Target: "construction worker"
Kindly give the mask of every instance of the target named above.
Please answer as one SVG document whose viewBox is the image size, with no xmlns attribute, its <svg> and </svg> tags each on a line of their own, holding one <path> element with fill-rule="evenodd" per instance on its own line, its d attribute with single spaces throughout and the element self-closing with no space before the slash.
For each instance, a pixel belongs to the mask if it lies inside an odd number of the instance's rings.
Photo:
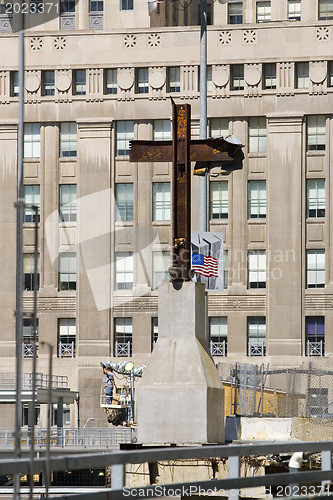
<svg viewBox="0 0 333 500">
<path fill-rule="evenodd" d="M 108 366 L 103 366 L 104 380 L 105 391 L 106 397 L 106 404 L 110 404 L 112 403 L 112 399 L 114 382 L 114 376 L 112 368 Z"/>
</svg>

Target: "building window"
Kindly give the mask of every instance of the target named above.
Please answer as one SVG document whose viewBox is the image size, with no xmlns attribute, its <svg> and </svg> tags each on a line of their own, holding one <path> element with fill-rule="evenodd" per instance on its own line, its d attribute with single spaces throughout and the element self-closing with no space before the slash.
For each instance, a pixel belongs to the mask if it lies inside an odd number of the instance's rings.
<svg viewBox="0 0 333 500">
<path fill-rule="evenodd" d="M 207 85 L 207 92 L 212 92 L 214 89 L 214 85 L 212 79 L 212 66 L 208 64 L 206 73 Z"/>
<path fill-rule="evenodd" d="M 133 208 L 134 198 L 133 187 L 133 183 L 119 183 L 115 185 L 116 203 L 116 221 L 133 221 Z"/>
<path fill-rule="evenodd" d="M 104 71 L 105 81 L 105 94 L 117 94 L 117 69 L 108 69 Z"/>
<path fill-rule="evenodd" d="M 130 151 L 130 140 L 134 139 L 134 121 L 117 121 L 116 132 L 116 156 L 128 156 Z"/>
<path fill-rule="evenodd" d="M 103 13 L 104 8 L 103 4 L 103 0 L 90 0 L 89 3 L 89 12 L 92 13 Z"/>
<path fill-rule="evenodd" d="M 114 328 L 115 350 L 115 357 L 127 357 L 131 356 L 132 352 L 132 318 L 128 317 L 123 318 L 115 318 L 114 323 Z"/>
<path fill-rule="evenodd" d="M 265 356 L 266 352 L 266 317 L 248 317 L 247 329 L 248 335 L 248 356 Z"/>
<path fill-rule="evenodd" d="M 62 405 L 62 409 L 60 408 L 58 404 L 53 404 L 52 423 L 52 425 L 55 425 L 59 427 L 68 426 L 70 426 L 70 405 L 64 404 Z"/>
<path fill-rule="evenodd" d="M 309 179 L 305 182 L 307 183 L 307 217 L 311 217 L 318 218 L 325 217 L 325 179 Z"/>
<path fill-rule="evenodd" d="M 309 88 L 309 63 L 307 62 L 297 62 L 299 63 L 295 63 L 295 87 L 298 89 L 302 89 Z"/>
<path fill-rule="evenodd" d="M 19 96 L 19 88 L 18 75 L 18 71 L 11 71 L 10 74 L 10 94 L 12 97 L 16 97 Z"/>
<path fill-rule="evenodd" d="M 42 71 L 42 95 L 45 96 L 54 96 L 55 94 L 55 71 L 53 70 L 48 70 L 46 71 Z"/>
<path fill-rule="evenodd" d="M 275 89 L 277 88 L 276 69 L 276 64 L 274 63 L 264 63 L 263 66 L 263 77 L 264 89 Z"/>
<path fill-rule="evenodd" d="M 37 317 L 35 333 L 34 330 L 34 323 L 33 319 L 29 318 L 23 318 L 23 325 L 22 332 L 23 336 L 22 349 L 22 357 L 25 358 L 33 357 L 34 353 L 34 342 L 36 342 L 36 354 L 38 349 L 38 335 L 39 321 Z"/>
<path fill-rule="evenodd" d="M 149 92 L 149 73 L 148 68 L 137 68 L 135 69 L 136 77 L 136 93 L 141 94 L 145 94 Z"/>
<path fill-rule="evenodd" d="M 155 344 L 156 344 L 158 337 L 158 317 L 152 317 L 151 320 L 151 339 L 152 345 L 151 350 L 153 350 Z"/>
<path fill-rule="evenodd" d="M 328 69 L 327 84 L 329 87 L 333 87 L 333 61 L 328 61 Z"/>
<path fill-rule="evenodd" d="M 271 21 L 271 1 L 257 1 L 256 8 L 256 18 L 258 23 Z"/>
<path fill-rule="evenodd" d="M 171 93 L 179 93 L 180 91 L 180 67 L 168 67 L 167 70 L 167 83 L 168 83 L 167 87 L 167 91 Z"/>
<path fill-rule="evenodd" d="M 170 221 L 170 182 L 158 182 L 153 184 L 153 221 Z"/>
<path fill-rule="evenodd" d="M 116 277 L 115 290 L 131 290 L 133 287 L 133 254 L 130 252 L 119 252 L 115 254 Z"/>
<path fill-rule="evenodd" d="M 307 288 L 325 288 L 325 250 L 307 250 Z"/>
<path fill-rule="evenodd" d="M 251 117 L 249 121 L 249 153 L 266 153 L 266 138 L 267 134 L 266 125 L 266 117 Z"/>
<path fill-rule="evenodd" d="M 227 356 L 227 317 L 210 317 L 209 320 L 210 345 L 211 356 Z"/>
<path fill-rule="evenodd" d="M 75 122 L 65 122 L 60 124 L 60 157 L 64 158 L 65 157 L 73 157 L 77 156 L 77 127 Z"/>
<path fill-rule="evenodd" d="M 157 290 L 159 285 L 163 282 L 169 281 L 169 275 L 168 270 L 170 266 L 170 252 L 166 251 L 157 251 L 152 254 L 153 259 L 152 264 L 153 264 L 152 269 L 152 289 Z"/>
<path fill-rule="evenodd" d="M 76 332 L 76 318 L 66 318 L 58 320 L 58 358 L 69 357 L 75 357 Z"/>
<path fill-rule="evenodd" d="M 248 182 L 248 219 L 259 218 L 266 218 L 266 180 L 255 180 Z"/>
<path fill-rule="evenodd" d="M 122 11 L 133 10 L 133 0 L 120 0 L 121 4 L 121 9 Z"/>
<path fill-rule="evenodd" d="M 75 13 L 75 0 L 61 0 L 60 4 L 61 10 L 61 14 L 71 13 Z"/>
<path fill-rule="evenodd" d="M 248 251 L 248 288 L 252 289 L 265 288 L 266 286 L 266 250 L 259 250 L 257 251 Z"/>
<path fill-rule="evenodd" d="M 326 120 L 325 116 L 317 115 L 309 116 L 307 120 L 307 151 L 320 151 L 325 150 L 326 136 Z"/>
<path fill-rule="evenodd" d="M 154 120 L 153 125 L 153 138 L 156 142 L 156 140 L 162 141 L 166 140 L 170 140 L 172 139 L 171 134 L 171 121 L 168 119 L 162 119 L 160 120 Z"/>
<path fill-rule="evenodd" d="M 300 21 L 301 19 L 301 0 L 288 0 L 288 19 L 291 20 L 295 20 Z"/>
<path fill-rule="evenodd" d="M 25 402 L 22 406 L 22 426 L 31 426 L 31 422 L 29 420 L 29 404 Z M 35 404 L 35 420 L 34 425 L 39 426 L 40 424 L 40 404 Z"/>
<path fill-rule="evenodd" d="M 231 90 L 244 90 L 244 65 L 242 64 L 233 64 L 235 65 L 231 65 Z"/>
<path fill-rule="evenodd" d="M 333 5 L 332 0 L 319 0 L 319 20 L 332 20 L 333 18 Z"/>
<path fill-rule="evenodd" d="M 30 223 L 36 221 L 36 211 L 31 207 L 35 206 L 38 207 L 38 211 L 37 218 L 39 222 L 40 208 L 40 185 L 24 185 L 24 201 L 25 205 L 24 212 L 24 223 Z"/>
<path fill-rule="evenodd" d="M 223 281 L 224 289 L 227 289 L 228 287 L 228 265 L 229 261 L 228 256 L 228 250 L 223 250 Z"/>
<path fill-rule="evenodd" d="M 226 118 L 211 118 L 210 121 L 210 134 L 212 138 L 220 137 L 228 135 L 229 124 L 229 120 Z"/>
<path fill-rule="evenodd" d="M 23 263 L 24 283 L 24 287 L 25 291 L 33 291 L 35 283 L 34 273 L 35 269 L 35 260 L 34 253 L 24 253 L 23 256 Z M 38 253 L 37 258 L 37 281 L 36 286 L 37 290 L 39 289 L 40 271 L 40 257 Z"/>
<path fill-rule="evenodd" d="M 86 70 L 73 70 L 73 94 L 76 95 L 86 95 Z"/>
<path fill-rule="evenodd" d="M 59 290 L 61 291 L 72 290 L 76 290 L 76 253 L 63 253 L 59 255 Z"/>
<path fill-rule="evenodd" d="M 210 220 L 219 219 L 224 219 L 228 218 L 228 181 L 215 181 L 210 183 Z"/>
<path fill-rule="evenodd" d="M 75 222 L 77 214 L 77 186 L 74 184 L 64 184 L 59 186 L 59 197 L 60 219 L 63 222 Z"/>
<path fill-rule="evenodd" d="M 24 123 L 24 158 L 40 158 L 41 139 L 40 132 L 40 123 Z"/>
<path fill-rule="evenodd" d="M 235 3 L 228 3 L 228 23 L 231 24 L 242 24 L 243 22 L 243 4 L 242 2 L 239 2 Z"/>
<path fill-rule="evenodd" d="M 315 317 L 305 317 L 305 326 L 306 330 L 305 334 L 306 340 L 306 356 L 324 356 L 325 350 L 325 333 L 324 316 L 317 316 Z"/>
</svg>

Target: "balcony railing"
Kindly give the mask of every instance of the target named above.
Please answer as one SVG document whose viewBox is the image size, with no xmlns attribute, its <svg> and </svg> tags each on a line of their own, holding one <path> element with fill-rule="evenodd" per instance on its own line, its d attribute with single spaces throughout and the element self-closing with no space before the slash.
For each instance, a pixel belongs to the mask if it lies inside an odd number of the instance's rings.
<svg viewBox="0 0 333 500">
<path fill-rule="evenodd" d="M 67 343 L 59 342 L 58 347 L 58 356 L 59 358 L 68 357 L 75 357 L 75 342 L 73 341 L 69 343 Z"/>
<path fill-rule="evenodd" d="M 306 355 L 309 356 L 323 356 L 324 354 L 324 342 L 325 341 L 321 340 L 316 342 L 307 341 L 306 346 Z"/>
<path fill-rule="evenodd" d="M 79 447 L 104 448 L 118 448 L 120 443 L 130 443 L 133 433 L 130 428 L 85 428 L 52 428 L 50 434 L 50 447 L 55 448 L 75 448 Z M 15 430 L 11 429 L 0 429 L 0 449 L 3 447 L 9 448 L 14 447 L 15 439 Z M 35 446 L 39 448 L 45 448 L 47 444 L 47 428 L 35 428 L 34 439 Z M 21 434 L 21 446 L 29 446 L 31 438 L 30 430 L 23 428 Z"/>
<path fill-rule="evenodd" d="M 210 343 L 210 347 L 211 355 L 214 356 L 226 356 L 227 348 L 227 341 L 225 340 L 219 342 L 215 342 L 211 340 Z"/>
<path fill-rule="evenodd" d="M 265 356 L 266 350 L 265 341 L 260 341 L 252 339 L 248 341 L 248 355 L 251 356 Z"/>
<path fill-rule="evenodd" d="M 33 343 L 29 342 L 23 342 L 22 345 L 22 357 L 24 358 L 28 358 L 33 357 Z M 36 345 L 36 349 L 38 352 L 38 342 Z"/>
<path fill-rule="evenodd" d="M 130 357 L 131 355 L 131 341 L 125 342 L 123 343 L 115 341 L 115 356 L 118 357 Z"/>
</svg>

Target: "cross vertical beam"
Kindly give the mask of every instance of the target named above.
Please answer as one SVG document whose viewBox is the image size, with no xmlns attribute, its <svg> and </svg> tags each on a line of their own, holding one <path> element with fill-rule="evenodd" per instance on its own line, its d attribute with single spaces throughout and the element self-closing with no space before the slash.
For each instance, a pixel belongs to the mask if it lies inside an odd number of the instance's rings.
<svg viewBox="0 0 333 500">
<path fill-rule="evenodd" d="M 172 100 L 172 116 L 173 150 L 172 183 L 171 189 L 172 195 L 172 265 L 169 271 L 172 280 L 180 280 L 189 281 L 191 278 L 190 274 L 191 262 L 191 251 L 190 247 L 191 239 L 191 212 L 190 208 L 191 198 L 191 174 L 190 151 L 191 125 L 191 109 L 189 104 L 176 105 Z"/>
</svg>

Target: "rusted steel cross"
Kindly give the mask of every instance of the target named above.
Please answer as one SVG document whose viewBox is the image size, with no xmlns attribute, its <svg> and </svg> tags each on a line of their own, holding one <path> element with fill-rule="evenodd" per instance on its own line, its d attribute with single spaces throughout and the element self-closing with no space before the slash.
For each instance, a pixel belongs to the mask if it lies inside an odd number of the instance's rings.
<svg viewBox="0 0 333 500">
<path fill-rule="evenodd" d="M 191 106 L 187 104 L 176 105 L 172 100 L 172 141 L 158 141 L 136 140 L 130 142 L 130 162 L 172 162 L 172 182 L 171 186 L 172 200 L 171 210 L 172 216 L 171 224 L 172 230 L 172 264 L 169 270 L 171 281 L 189 281 L 193 276 L 191 269 L 191 173 L 191 161 L 200 162 L 205 166 L 219 162 L 229 163 L 234 161 L 235 156 L 234 152 L 240 149 L 220 138 L 214 139 L 207 139 L 191 140 Z"/>
</svg>

